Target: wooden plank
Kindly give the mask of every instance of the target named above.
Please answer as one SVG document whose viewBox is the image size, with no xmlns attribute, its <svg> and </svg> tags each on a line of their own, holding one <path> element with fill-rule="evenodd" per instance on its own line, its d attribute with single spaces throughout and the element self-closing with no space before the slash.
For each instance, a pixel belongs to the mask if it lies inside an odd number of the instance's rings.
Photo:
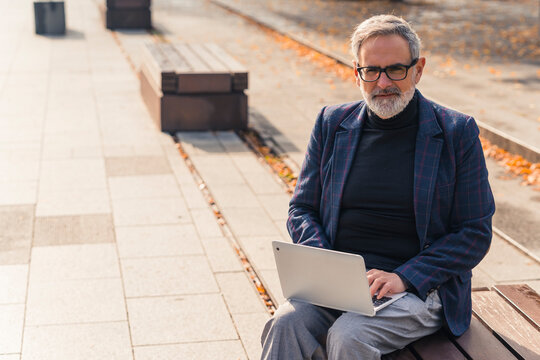
<svg viewBox="0 0 540 360">
<path fill-rule="evenodd" d="M 190 44 L 189 46 L 193 51 L 195 53 L 208 64 L 212 71 L 222 73 L 228 73 L 230 72 L 227 66 L 218 59 L 216 58 L 214 54 L 209 51 L 204 45 L 200 44 Z"/>
<path fill-rule="evenodd" d="M 528 321 L 523 317 L 510 305 L 500 296 L 494 291 L 478 291 L 472 293 L 473 305 L 473 311 L 484 324 L 501 338 L 501 340 L 514 350 L 514 353 L 525 359 L 540 359 L 540 332 Z"/>
<path fill-rule="evenodd" d="M 220 94 L 186 94 L 182 95 L 164 94 L 162 99 L 161 116 L 161 130 L 169 132 L 184 131 L 194 131 L 246 129 L 248 120 L 247 115 L 247 96 L 242 93 L 222 93 Z"/>
<path fill-rule="evenodd" d="M 210 53 L 214 54 L 215 58 L 220 60 L 232 73 L 247 73 L 247 69 L 239 62 L 235 59 L 218 45 L 214 43 L 208 43 L 204 45 Z"/>
<path fill-rule="evenodd" d="M 175 44 L 173 45 L 178 52 L 187 62 L 194 73 L 206 73 L 211 72 L 210 67 L 195 53 L 193 51 L 187 44 Z"/>
<path fill-rule="evenodd" d="M 171 64 L 176 74 L 180 73 L 189 72 L 192 70 L 186 60 L 178 53 L 173 45 L 168 43 L 164 43 L 159 45 L 162 52 L 167 58 Z"/>
<path fill-rule="evenodd" d="M 445 334 L 443 330 L 441 330 L 431 335 L 423 338 L 411 344 L 410 347 L 424 360 L 436 360 L 441 359 L 441 354 L 444 354 L 444 359 L 449 360 L 465 360 L 466 358 L 454 344 Z"/>
<path fill-rule="evenodd" d="M 161 105 L 163 94 L 160 92 L 156 92 L 154 87 L 150 83 L 147 78 L 144 72 L 140 71 L 139 75 L 140 83 L 140 89 L 143 100 L 153 120 L 157 127 L 161 130 Z"/>
<path fill-rule="evenodd" d="M 516 357 L 495 337 L 493 333 L 480 322 L 477 318 L 473 317 L 471 323 L 470 328 L 461 336 L 453 339 L 454 342 L 460 347 L 462 351 L 466 353 L 474 360 L 515 360 Z"/>
<path fill-rule="evenodd" d="M 214 54 L 213 58 L 218 59 L 227 67 L 232 74 L 232 81 L 233 91 L 242 91 L 248 88 L 248 72 L 246 68 L 224 50 L 216 44 L 212 43 L 204 44 L 209 53 Z"/>
<path fill-rule="evenodd" d="M 395 351 L 389 354 L 385 355 L 382 356 L 382 360 L 416 360 L 416 358 L 412 352 L 408 349 L 407 348 L 396 351 Z"/>
<path fill-rule="evenodd" d="M 163 92 L 174 92 L 176 89 L 176 75 L 173 64 L 169 60 L 162 52 L 158 44 L 144 44 L 142 54 L 143 61 L 147 66 L 151 78 L 157 82 Z"/>
<path fill-rule="evenodd" d="M 496 285 L 494 288 L 500 296 L 501 296 L 511 305 L 525 317 L 529 322 L 535 326 L 537 330 L 540 330 L 540 295 L 533 290 L 532 288 L 525 284 L 514 284 L 512 285 Z"/>
</svg>

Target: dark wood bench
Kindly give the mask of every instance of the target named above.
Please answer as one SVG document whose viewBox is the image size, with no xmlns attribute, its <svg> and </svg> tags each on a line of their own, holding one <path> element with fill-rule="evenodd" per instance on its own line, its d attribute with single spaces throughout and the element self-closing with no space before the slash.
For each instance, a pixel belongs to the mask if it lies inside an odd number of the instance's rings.
<svg viewBox="0 0 540 360">
<path fill-rule="evenodd" d="M 143 45 L 140 75 L 141 95 L 159 129 L 167 132 L 197 130 L 223 130 L 246 129 L 248 120 L 247 97 L 244 91 L 248 86 L 248 72 L 241 64 L 216 44 L 180 44 L 160 43 Z"/>
<path fill-rule="evenodd" d="M 474 360 L 481 359 L 491 360 L 502 359 L 540 359 L 540 296 L 527 285 L 496 285 L 491 291 L 487 289 L 478 290 L 472 292 L 473 310 L 473 316 L 470 328 L 461 337 L 455 337 L 443 330 L 413 343 L 406 348 L 383 357 L 386 360 L 411 360 L 470 359 Z"/>
<path fill-rule="evenodd" d="M 102 5 L 100 6 L 100 10 L 107 29 L 150 29 L 152 26 L 151 19 L 150 0 L 106 0 L 106 7 Z"/>
</svg>

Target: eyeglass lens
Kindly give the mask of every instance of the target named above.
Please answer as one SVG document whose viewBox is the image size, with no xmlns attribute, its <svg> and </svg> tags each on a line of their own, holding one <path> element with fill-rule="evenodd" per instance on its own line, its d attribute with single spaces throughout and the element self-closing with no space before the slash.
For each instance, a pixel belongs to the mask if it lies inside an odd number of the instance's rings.
<svg viewBox="0 0 540 360">
<path fill-rule="evenodd" d="M 395 65 L 397 66 L 390 66 L 385 69 L 381 69 L 376 67 L 372 68 L 362 68 L 361 71 L 362 79 L 365 81 L 374 81 L 378 79 L 382 71 L 384 71 L 388 77 L 392 80 L 402 80 L 406 77 L 407 73 L 407 66 Z"/>
</svg>

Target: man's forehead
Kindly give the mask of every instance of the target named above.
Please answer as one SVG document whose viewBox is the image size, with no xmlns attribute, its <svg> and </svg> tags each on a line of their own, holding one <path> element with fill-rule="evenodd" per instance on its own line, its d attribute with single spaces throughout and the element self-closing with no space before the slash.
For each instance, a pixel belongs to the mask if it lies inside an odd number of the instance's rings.
<svg viewBox="0 0 540 360">
<path fill-rule="evenodd" d="M 400 63 L 405 64 L 411 61 L 411 57 L 408 42 L 402 37 L 398 35 L 382 35 L 371 37 L 365 40 L 359 50 L 359 61 L 365 66 L 386 66 Z"/>
</svg>

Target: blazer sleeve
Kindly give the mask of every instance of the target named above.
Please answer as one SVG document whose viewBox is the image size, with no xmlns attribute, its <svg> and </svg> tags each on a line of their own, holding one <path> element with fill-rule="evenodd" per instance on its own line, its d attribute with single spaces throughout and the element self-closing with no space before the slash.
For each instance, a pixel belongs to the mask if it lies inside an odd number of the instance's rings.
<svg viewBox="0 0 540 360">
<path fill-rule="evenodd" d="M 491 225 L 491 219 L 495 209 L 494 201 L 488 180 L 488 174 L 481 144 L 478 137 L 479 131 L 473 118 L 468 118 L 465 123 L 459 143 L 454 151 L 456 155 L 456 174 L 453 198 L 453 204 L 448 225 L 445 223 L 448 232 L 437 238 L 427 240 L 423 250 L 417 255 L 395 270 L 412 284 L 420 296 L 424 298 L 430 290 L 436 288 L 453 277 L 464 278 L 470 275 L 470 270 L 479 263 L 487 252 L 490 246 L 492 234 Z"/>
<path fill-rule="evenodd" d="M 288 230 L 293 242 L 305 245 L 326 248 L 331 248 L 322 223 L 320 211 L 321 198 L 322 194 L 321 163 L 324 149 L 323 130 L 323 121 L 325 108 L 323 108 L 319 114 L 311 134 L 301 171 L 298 178 L 295 190 L 289 205 L 287 225 Z"/>
</svg>

